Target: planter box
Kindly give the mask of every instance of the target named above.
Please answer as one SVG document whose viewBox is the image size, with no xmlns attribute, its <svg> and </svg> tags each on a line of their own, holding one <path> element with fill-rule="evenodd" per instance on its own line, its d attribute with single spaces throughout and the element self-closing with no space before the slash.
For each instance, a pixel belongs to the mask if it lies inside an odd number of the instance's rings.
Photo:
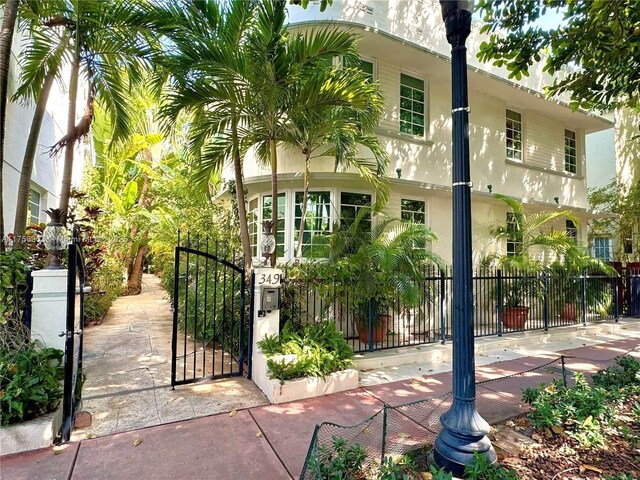
<svg viewBox="0 0 640 480">
<path fill-rule="evenodd" d="M 264 393 L 272 404 L 276 404 L 325 395 L 358 388 L 359 377 L 356 369 L 350 369 L 332 373 L 324 379 L 316 377 L 309 377 L 282 382 L 268 378 L 267 357 L 261 352 L 254 352 L 252 379 Z M 269 358 L 278 360 L 283 357 L 287 357 L 284 361 L 294 361 L 289 356 L 275 356 Z"/>
<path fill-rule="evenodd" d="M 56 411 L 47 415 L 25 422 L 0 428 L 0 450 L 3 455 L 49 447 L 53 444 L 54 440 L 60 429 L 62 422 L 62 400 Z"/>
</svg>

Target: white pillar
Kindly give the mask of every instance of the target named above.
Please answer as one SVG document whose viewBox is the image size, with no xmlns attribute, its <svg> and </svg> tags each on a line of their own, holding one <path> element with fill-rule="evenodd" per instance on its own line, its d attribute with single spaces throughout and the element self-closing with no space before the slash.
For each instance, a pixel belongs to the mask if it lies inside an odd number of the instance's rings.
<svg viewBox="0 0 640 480">
<path fill-rule="evenodd" d="M 32 273 L 33 282 L 32 301 L 31 340 L 40 342 L 46 347 L 56 348 L 64 351 L 65 345 L 65 336 L 60 337 L 58 333 L 66 331 L 67 291 L 67 269 L 62 270 L 39 270 Z"/>
</svg>

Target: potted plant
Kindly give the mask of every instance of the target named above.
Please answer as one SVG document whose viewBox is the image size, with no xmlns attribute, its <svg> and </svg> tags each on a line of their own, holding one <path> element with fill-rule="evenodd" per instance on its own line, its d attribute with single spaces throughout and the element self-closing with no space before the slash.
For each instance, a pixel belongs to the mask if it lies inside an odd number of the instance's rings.
<svg viewBox="0 0 640 480">
<path fill-rule="evenodd" d="M 433 263 L 443 267 L 443 262 L 440 257 L 427 250 L 426 245 L 437 238 L 434 232 L 424 225 L 403 222 L 398 219 L 385 218 L 374 226 L 370 226 L 371 209 L 361 209 L 352 224 L 348 226 L 336 225 L 329 239 L 329 258 L 325 268 L 334 279 L 334 283 L 340 291 L 338 296 L 344 304 L 345 309 L 353 313 L 352 318 L 361 342 L 370 344 L 370 335 L 374 344 L 382 342 L 387 333 L 390 317 L 389 313 L 397 298 L 404 307 L 416 306 L 421 300 L 421 285 L 424 276 L 423 269 L 426 263 Z M 370 326 L 373 330 L 370 334 Z"/>
</svg>

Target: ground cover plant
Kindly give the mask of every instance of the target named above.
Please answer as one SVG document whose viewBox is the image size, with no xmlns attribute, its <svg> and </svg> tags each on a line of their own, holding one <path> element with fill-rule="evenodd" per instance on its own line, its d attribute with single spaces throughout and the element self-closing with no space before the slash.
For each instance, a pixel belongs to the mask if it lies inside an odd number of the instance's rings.
<svg viewBox="0 0 640 480">
<path fill-rule="evenodd" d="M 270 377 L 284 382 L 284 381 L 307 376 L 324 378 L 331 373 L 352 367 L 354 352 L 332 322 L 322 322 L 306 325 L 298 325 L 288 322 L 284 325 L 280 336 L 274 335 L 266 337 L 257 344 L 267 356 L 280 355 L 296 355 L 296 360 L 268 358 L 267 363 Z"/>
</svg>

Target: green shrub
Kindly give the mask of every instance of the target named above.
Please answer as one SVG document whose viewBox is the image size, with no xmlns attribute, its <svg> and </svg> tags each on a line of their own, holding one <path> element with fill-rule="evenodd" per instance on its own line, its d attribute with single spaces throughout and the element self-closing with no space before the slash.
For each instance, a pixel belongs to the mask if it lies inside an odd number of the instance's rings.
<svg viewBox="0 0 640 480">
<path fill-rule="evenodd" d="M 391 457 L 385 457 L 380 467 L 378 480 L 410 480 L 420 478 L 418 471 L 418 467 L 415 461 L 406 455 L 396 461 Z"/>
<path fill-rule="evenodd" d="M 318 454 L 309 459 L 309 470 L 314 480 L 355 480 L 361 477 L 361 473 L 366 454 L 362 446 L 356 443 L 350 446 L 346 440 L 336 436 L 332 436 L 332 447 L 321 446 L 318 450 Z"/>
<path fill-rule="evenodd" d="M 615 364 L 605 370 L 600 371 L 592 376 L 595 385 L 609 390 L 616 389 L 627 389 L 630 387 L 640 387 L 640 361 L 629 355 L 625 355 L 616 358 Z"/>
<path fill-rule="evenodd" d="M 324 378 L 331 373 L 342 370 L 353 366 L 353 351 L 342 335 L 331 322 L 320 322 L 303 326 L 293 326 L 289 321 L 284 326 L 280 336 L 267 336 L 257 344 L 267 356 L 282 354 L 287 355 L 293 354 L 297 355 L 297 362 L 278 361 L 267 359 L 270 377 L 283 381 L 308 376 Z"/>
<path fill-rule="evenodd" d="M 507 470 L 503 467 L 498 466 L 490 463 L 485 455 L 474 452 L 474 461 L 471 463 L 466 465 L 464 470 L 465 478 L 472 480 L 518 480 L 518 476 L 516 472 L 511 470 Z"/>
<path fill-rule="evenodd" d="M 64 354 L 61 350 L 46 348 L 40 349 L 35 342 L 21 350 L 11 353 L 4 351 L 0 352 L 0 400 L 1 424 L 6 425 L 26 421 L 48 413 L 54 410 L 62 397 L 62 388 L 61 381 L 64 375 L 62 362 Z"/>
<path fill-rule="evenodd" d="M 120 262 L 107 256 L 104 262 L 96 271 L 91 279 L 91 293 L 85 295 L 84 310 L 85 320 L 90 321 L 101 321 L 117 297 L 122 293 L 124 276 L 124 271 Z"/>
</svg>

